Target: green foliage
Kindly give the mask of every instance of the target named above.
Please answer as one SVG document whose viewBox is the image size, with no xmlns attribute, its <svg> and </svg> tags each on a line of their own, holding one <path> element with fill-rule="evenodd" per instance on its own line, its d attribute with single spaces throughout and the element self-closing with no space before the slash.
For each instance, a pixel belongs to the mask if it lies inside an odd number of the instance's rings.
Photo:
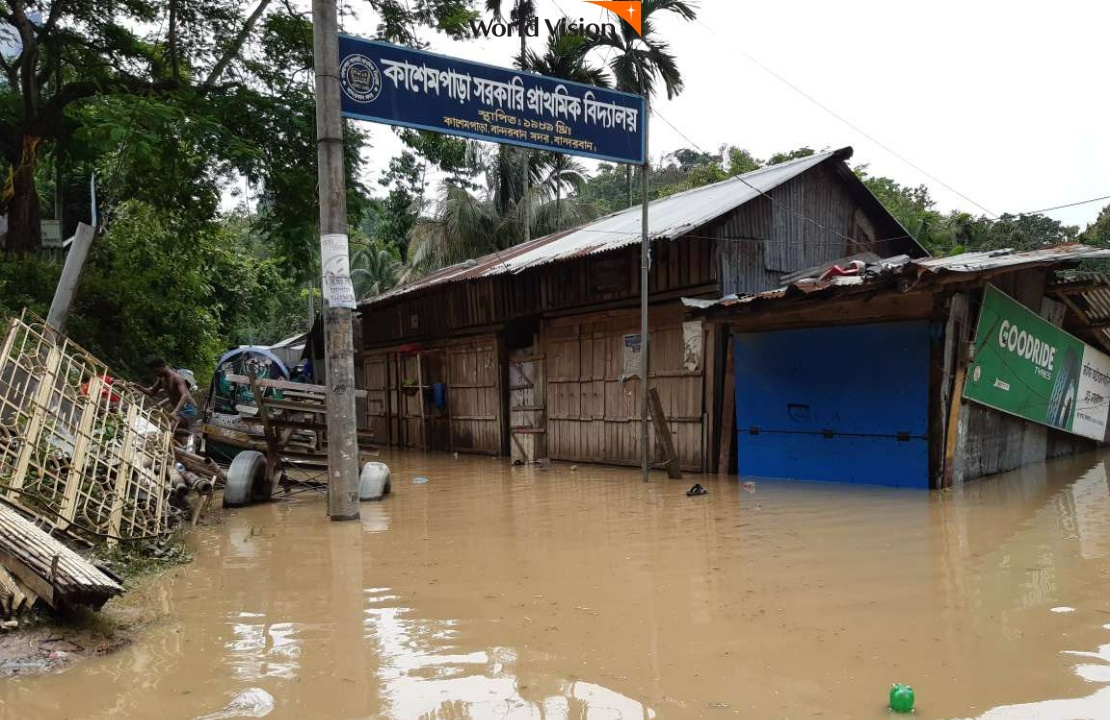
<svg viewBox="0 0 1110 720">
<path fill-rule="evenodd" d="M 597 48 L 610 55 L 609 64 L 617 89 L 650 98 L 656 95 L 660 81 L 668 99 L 672 99 L 682 92 L 684 83 L 676 58 L 670 50 L 669 44 L 662 40 L 656 30 L 656 20 L 664 13 L 670 13 L 686 21 L 696 20 L 696 4 L 682 0 L 644 0 L 641 7 L 641 30 L 639 34 L 626 23 L 620 23 L 617 36 L 602 34 L 595 42 Z"/>
<path fill-rule="evenodd" d="M 1079 237 L 1079 241 L 1086 244 L 1104 247 L 1110 246 L 1110 204 L 1101 210 L 1095 221 L 1088 225 L 1088 226 Z"/>
<path fill-rule="evenodd" d="M 415 276 L 459 262 L 508 248 L 524 239 L 525 207 L 532 237 L 537 237 L 578 225 L 596 216 L 597 210 L 579 196 L 563 197 L 565 191 L 582 186 L 584 177 L 580 164 L 561 155 L 536 152 L 529 155 L 528 171 L 531 175 L 531 193 L 529 203 L 523 203 L 524 169 L 518 154 L 503 145 L 483 156 L 480 160 L 485 178 L 484 186 L 476 192 L 448 183 L 444 185 L 441 195 L 432 212 L 420 218 L 411 229 L 407 276 Z"/>
<path fill-rule="evenodd" d="M 777 153 L 771 156 L 765 164 L 767 166 L 772 166 L 793 160 L 811 156 L 815 154 L 815 151 L 807 146 L 784 153 Z"/>
<path fill-rule="evenodd" d="M 265 245 L 247 217 L 234 216 L 221 222 L 198 226 L 184 216 L 171 214 L 139 201 L 129 201 L 119 206 L 109 232 L 94 241 L 66 333 L 115 369 L 137 379 L 145 374 L 144 360 L 153 353 L 166 357 L 171 363 L 192 368 L 202 380 L 210 373 L 217 355 L 228 346 L 263 340 L 274 341 L 304 328 L 303 297 L 300 287 L 283 272 L 275 257 L 266 257 Z M 25 307 L 45 317 L 61 269 L 60 264 L 31 254 L 0 263 L 0 311 L 14 315 Z"/>
<path fill-rule="evenodd" d="M 376 296 L 394 287 L 401 278 L 404 268 L 401 254 L 396 246 L 376 240 L 365 241 L 352 238 L 351 275 L 356 295 L 360 300 Z"/>
<path fill-rule="evenodd" d="M 871 176 L 864 165 L 854 170 L 869 189 L 914 238 L 933 255 L 944 256 L 967 251 L 1002 249 L 1029 250 L 1060 243 L 1076 241 L 1079 228 L 1065 225 L 1044 215 L 1016 215 L 1004 214 L 996 219 L 973 215 L 960 211 L 941 213 L 926 186 L 904 186 L 889 178 Z"/>
</svg>

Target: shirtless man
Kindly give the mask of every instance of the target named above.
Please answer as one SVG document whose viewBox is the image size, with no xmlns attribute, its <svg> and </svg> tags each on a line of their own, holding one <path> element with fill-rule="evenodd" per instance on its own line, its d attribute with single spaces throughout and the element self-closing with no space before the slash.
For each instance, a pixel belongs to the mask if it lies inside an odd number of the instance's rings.
<svg viewBox="0 0 1110 720">
<path fill-rule="evenodd" d="M 171 413 L 174 430 L 182 423 L 187 427 L 197 416 L 197 407 L 191 395 L 186 381 L 160 358 L 150 360 L 149 367 L 154 371 L 156 378 L 154 384 L 149 387 L 137 386 L 140 391 L 150 397 L 157 397 L 161 392 L 165 392 L 173 406 Z"/>
</svg>

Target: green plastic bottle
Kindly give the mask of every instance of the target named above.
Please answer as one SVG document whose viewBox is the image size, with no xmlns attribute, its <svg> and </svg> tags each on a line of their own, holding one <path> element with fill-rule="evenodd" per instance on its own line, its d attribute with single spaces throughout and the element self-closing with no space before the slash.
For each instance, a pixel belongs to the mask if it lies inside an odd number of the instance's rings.
<svg viewBox="0 0 1110 720">
<path fill-rule="evenodd" d="M 889 698 L 890 708 L 894 711 L 900 713 L 905 713 L 912 712 L 915 700 L 915 696 L 912 687 L 904 684 L 893 684 L 891 688 Z"/>
</svg>

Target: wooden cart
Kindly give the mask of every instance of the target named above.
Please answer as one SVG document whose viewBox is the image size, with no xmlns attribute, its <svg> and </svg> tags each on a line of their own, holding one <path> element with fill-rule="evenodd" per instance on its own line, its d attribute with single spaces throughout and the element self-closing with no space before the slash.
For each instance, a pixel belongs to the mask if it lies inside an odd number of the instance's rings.
<svg viewBox="0 0 1110 720">
<path fill-rule="evenodd" d="M 207 422 L 203 425 L 202 434 L 206 444 L 213 441 L 241 449 L 228 468 L 223 502 L 225 507 L 239 507 L 270 499 L 278 488 L 286 494 L 301 490 L 318 490 L 325 487 L 328 479 L 327 414 L 327 387 L 318 385 L 229 374 L 227 381 L 250 386 L 254 406 L 242 404 L 235 406 L 240 419 L 251 430 L 232 429 Z M 371 431 L 358 430 L 359 465 L 377 456 Z"/>
</svg>

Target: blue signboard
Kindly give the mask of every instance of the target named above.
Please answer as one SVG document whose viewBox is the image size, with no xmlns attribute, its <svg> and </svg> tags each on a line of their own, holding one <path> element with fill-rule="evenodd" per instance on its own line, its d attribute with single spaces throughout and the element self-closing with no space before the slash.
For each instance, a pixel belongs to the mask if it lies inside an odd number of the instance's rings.
<svg viewBox="0 0 1110 720">
<path fill-rule="evenodd" d="M 639 96 L 543 76 L 442 56 L 386 43 L 339 35 L 342 112 L 346 117 L 607 160 L 620 163 L 642 164 L 645 156 L 644 103 Z"/>
</svg>

